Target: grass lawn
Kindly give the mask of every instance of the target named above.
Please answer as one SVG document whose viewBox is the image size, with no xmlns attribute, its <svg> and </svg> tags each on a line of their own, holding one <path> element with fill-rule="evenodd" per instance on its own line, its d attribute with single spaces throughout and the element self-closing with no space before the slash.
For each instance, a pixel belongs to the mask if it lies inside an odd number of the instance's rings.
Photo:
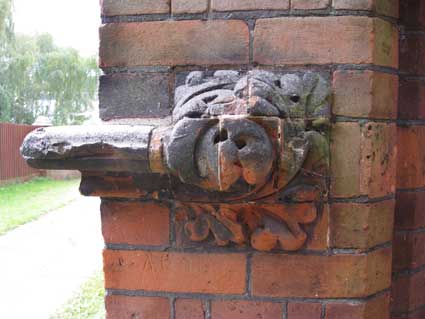
<svg viewBox="0 0 425 319">
<path fill-rule="evenodd" d="M 48 212 L 59 208 L 74 200 L 79 196 L 78 191 L 79 179 L 65 180 L 54 180 L 46 178 L 36 178 L 32 180 L 24 183 L 18 183 L 0 187 L 0 236 L 11 230 L 21 225 L 37 219 L 42 215 Z"/>
<path fill-rule="evenodd" d="M 105 319 L 104 298 L 104 284 L 102 271 L 99 271 L 83 285 L 77 293 L 59 310 L 52 316 L 48 319 Z"/>
</svg>

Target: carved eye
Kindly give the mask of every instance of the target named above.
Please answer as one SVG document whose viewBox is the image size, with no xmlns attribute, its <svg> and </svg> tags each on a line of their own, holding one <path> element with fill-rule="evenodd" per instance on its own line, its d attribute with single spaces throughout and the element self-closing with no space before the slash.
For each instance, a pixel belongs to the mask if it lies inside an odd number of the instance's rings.
<svg viewBox="0 0 425 319">
<path fill-rule="evenodd" d="M 214 140 L 214 144 L 218 144 L 218 143 L 226 141 L 228 138 L 228 133 L 226 129 L 222 129 L 220 132 L 215 135 Z"/>
<path fill-rule="evenodd" d="M 294 95 L 290 97 L 290 100 L 294 103 L 298 103 L 300 100 L 300 96 L 296 95 Z"/>
<path fill-rule="evenodd" d="M 204 102 L 207 104 L 215 100 L 218 96 L 219 95 L 213 95 L 211 96 L 206 97 L 203 99 L 203 103 Z"/>
<path fill-rule="evenodd" d="M 235 141 L 235 144 L 239 150 L 241 150 L 247 145 L 245 141 L 240 139 L 239 139 Z"/>
<path fill-rule="evenodd" d="M 279 87 L 280 89 L 281 87 L 281 81 L 279 80 L 277 80 L 273 82 L 275 86 Z"/>
</svg>

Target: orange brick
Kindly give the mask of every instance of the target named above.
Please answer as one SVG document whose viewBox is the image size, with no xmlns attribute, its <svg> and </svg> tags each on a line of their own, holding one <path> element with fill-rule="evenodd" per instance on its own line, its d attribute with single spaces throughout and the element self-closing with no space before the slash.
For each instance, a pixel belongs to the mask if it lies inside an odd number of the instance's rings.
<svg viewBox="0 0 425 319">
<path fill-rule="evenodd" d="M 394 199 L 382 202 L 366 204 L 344 203 L 334 203 L 331 207 L 331 222 L 330 239 L 332 247 L 343 248 L 349 248 L 366 249 L 391 241 L 393 232 L 394 211 L 395 203 Z"/>
<path fill-rule="evenodd" d="M 292 9 L 304 9 L 309 10 L 320 9 L 324 9 L 328 7 L 330 3 L 330 0 L 292 0 L 291 5 Z"/>
<path fill-rule="evenodd" d="M 284 10 L 289 9 L 289 0 L 211 0 L 211 8 L 215 11 L 227 11 L 248 10 Z"/>
<path fill-rule="evenodd" d="M 101 206 L 102 218 L 102 231 L 106 243 L 119 244 L 144 245 L 165 245 L 169 244 L 169 210 L 165 205 L 152 202 L 121 202 L 103 201 Z"/>
<path fill-rule="evenodd" d="M 255 296 L 286 297 L 313 298 L 351 298 L 368 296 L 389 287 L 391 283 L 391 249 L 381 249 L 368 254 L 356 255 L 337 255 L 331 256 L 258 254 L 253 257 L 252 266 L 252 291 Z"/>
<path fill-rule="evenodd" d="M 360 131 L 360 127 L 358 123 L 337 123 L 333 125 L 331 132 L 331 187 L 333 196 L 350 197 L 357 195 L 359 193 L 360 183 L 360 171 L 361 173 L 360 162 L 361 156 L 360 152 L 361 146 Z"/>
<path fill-rule="evenodd" d="M 399 17 L 399 0 L 333 0 L 333 5 L 335 9 L 352 10 L 365 10 L 374 11 L 380 14 L 395 17 Z"/>
<path fill-rule="evenodd" d="M 211 316 L 212 319 L 259 319 L 257 318 L 266 319 L 280 319 L 282 316 L 282 305 L 277 303 L 265 302 L 239 301 L 212 301 Z"/>
<path fill-rule="evenodd" d="M 107 315 L 106 319 L 134 319 L 138 318 L 161 319 L 166 319 L 170 318 L 170 303 L 167 298 L 151 297 L 139 297 L 117 296 L 114 295 L 105 297 L 105 303 Z"/>
<path fill-rule="evenodd" d="M 208 0 L 173 0 L 172 3 L 172 12 L 173 14 L 194 13 L 203 13 L 207 11 L 208 5 Z"/>
<path fill-rule="evenodd" d="M 406 127 L 398 126 L 398 152 L 397 175 L 397 188 L 408 188 L 406 189 L 425 187 L 425 149 L 423 143 L 425 139 L 425 126 L 412 126 Z"/>
<path fill-rule="evenodd" d="M 164 175 L 156 175 L 158 174 L 147 175 L 142 180 L 136 176 L 106 176 L 92 175 L 93 173 L 88 174 L 84 173 L 81 180 L 80 191 L 84 196 L 94 196 L 104 198 L 115 198 L 124 199 L 124 198 L 141 200 L 141 198 L 146 199 L 154 199 L 158 198 L 158 190 L 164 188 L 164 185 L 169 185 L 168 176 Z"/>
<path fill-rule="evenodd" d="M 333 112 L 335 115 L 370 118 L 387 119 L 395 119 L 397 115 L 398 91 L 398 76 L 379 72 L 365 71 L 335 71 L 333 78 L 334 95 Z"/>
<path fill-rule="evenodd" d="M 321 319 L 322 307 L 323 306 L 319 303 L 306 303 L 298 302 L 300 303 L 291 302 L 288 304 L 287 313 L 287 318 L 290 319 Z"/>
<path fill-rule="evenodd" d="M 208 254 L 130 251 L 120 251 L 104 250 L 105 287 L 113 289 L 140 290 L 174 292 L 197 293 L 234 294 L 240 294 L 245 291 L 246 267 L 246 257 L 241 254 Z"/>
<path fill-rule="evenodd" d="M 101 6 L 102 14 L 108 16 L 126 15 L 149 14 L 163 14 L 169 12 L 169 0 L 122 0 L 118 1 L 114 0 L 101 0 Z"/>
<path fill-rule="evenodd" d="M 375 0 L 374 3 L 374 10 L 379 14 L 380 14 L 393 17 L 398 18 L 400 14 L 399 4 L 400 0 Z"/>
<path fill-rule="evenodd" d="M 390 315 L 389 312 L 389 308 L 390 298 L 389 294 L 385 294 L 372 299 L 365 302 L 357 303 L 330 303 L 326 305 L 326 315 L 325 319 L 389 319 Z"/>
<path fill-rule="evenodd" d="M 306 247 L 307 250 L 326 250 L 329 246 L 329 239 L 330 209 L 328 204 L 324 204 L 324 208 L 322 213 L 317 219 L 312 233 L 309 237 Z"/>
<path fill-rule="evenodd" d="M 362 129 L 362 136 L 361 159 L 360 164 L 362 177 L 360 179 L 360 193 L 372 197 L 380 197 L 395 193 L 396 177 L 397 141 L 397 127 L 393 124 L 388 124 L 368 122 Z"/>
<path fill-rule="evenodd" d="M 153 66 L 158 65 L 170 66 L 179 65 L 207 65 L 248 63 L 248 51 L 249 33 L 247 24 L 242 21 L 228 20 L 224 21 L 220 20 L 206 21 L 192 20 L 190 21 L 173 21 L 130 23 L 112 23 L 101 27 L 100 34 L 101 41 L 100 48 L 100 67 L 109 67 Z"/>
<path fill-rule="evenodd" d="M 396 127 L 394 124 L 379 123 L 370 122 L 363 124 L 352 122 L 344 123 L 340 122 L 333 125 L 331 132 L 331 186 L 332 196 L 337 197 L 351 197 L 363 195 L 371 197 L 381 197 L 395 193 L 395 180 L 396 152 L 397 148 Z"/>
<path fill-rule="evenodd" d="M 201 300 L 195 299 L 177 299 L 175 303 L 175 313 L 176 319 L 204 319 L 206 310 L 205 311 L 203 303 Z"/>
<path fill-rule="evenodd" d="M 374 18 L 354 16 L 344 17 L 310 17 L 302 18 L 298 17 L 288 18 L 261 19 L 257 21 L 254 36 L 254 61 L 260 64 L 270 65 L 301 64 L 318 64 L 341 63 L 366 64 L 371 63 L 384 66 L 398 67 L 398 33 L 396 28 L 386 21 Z"/>
</svg>

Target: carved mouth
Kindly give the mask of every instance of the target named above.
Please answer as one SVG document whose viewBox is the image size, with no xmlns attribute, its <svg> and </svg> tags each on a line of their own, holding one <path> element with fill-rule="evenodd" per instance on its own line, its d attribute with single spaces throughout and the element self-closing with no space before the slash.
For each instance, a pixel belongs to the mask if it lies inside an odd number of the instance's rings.
<svg viewBox="0 0 425 319">
<path fill-rule="evenodd" d="M 208 180 L 208 184 L 214 189 L 222 191 L 227 191 L 236 183 L 240 180 L 244 181 L 247 185 L 259 185 L 264 184 L 272 168 L 274 150 L 266 131 L 261 126 L 247 118 L 234 118 L 227 117 L 218 121 L 218 125 L 211 128 L 200 139 L 196 148 L 195 159 L 196 165 L 201 176 Z"/>
</svg>

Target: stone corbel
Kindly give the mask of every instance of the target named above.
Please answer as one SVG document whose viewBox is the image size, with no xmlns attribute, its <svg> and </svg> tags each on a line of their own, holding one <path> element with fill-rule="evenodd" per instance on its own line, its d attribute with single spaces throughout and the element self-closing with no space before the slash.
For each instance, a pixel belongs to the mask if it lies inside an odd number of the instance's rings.
<svg viewBox="0 0 425 319">
<path fill-rule="evenodd" d="M 137 197 L 176 202 L 176 213 L 188 240 L 194 242 L 213 242 L 218 246 L 238 245 L 250 245 L 256 249 L 265 251 L 276 249 L 291 251 L 303 248 L 308 241 L 315 222 L 322 211 L 327 193 L 327 185 L 329 150 L 327 134 L 329 121 L 330 91 L 328 80 L 316 73 L 276 73 L 255 70 L 244 73 L 235 71 L 193 72 L 187 75 L 185 84 L 176 89 L 172 125 L 168 127 L 113 125 L 41 128 L 28 135 L 22 145 L 22 154 L 30 166 L 43 169 L 76 169 L 83 173 L 81 189 L 84 194 L 96 195 L 95 189 L 108 189 L 108 182 L 114 190 L 127 187 L 128 177 L 132 179 L 132 188 L 142 190 Z M 114 195 L 105 191 L 102 196 L 106 197 Z"/>
</svg>

